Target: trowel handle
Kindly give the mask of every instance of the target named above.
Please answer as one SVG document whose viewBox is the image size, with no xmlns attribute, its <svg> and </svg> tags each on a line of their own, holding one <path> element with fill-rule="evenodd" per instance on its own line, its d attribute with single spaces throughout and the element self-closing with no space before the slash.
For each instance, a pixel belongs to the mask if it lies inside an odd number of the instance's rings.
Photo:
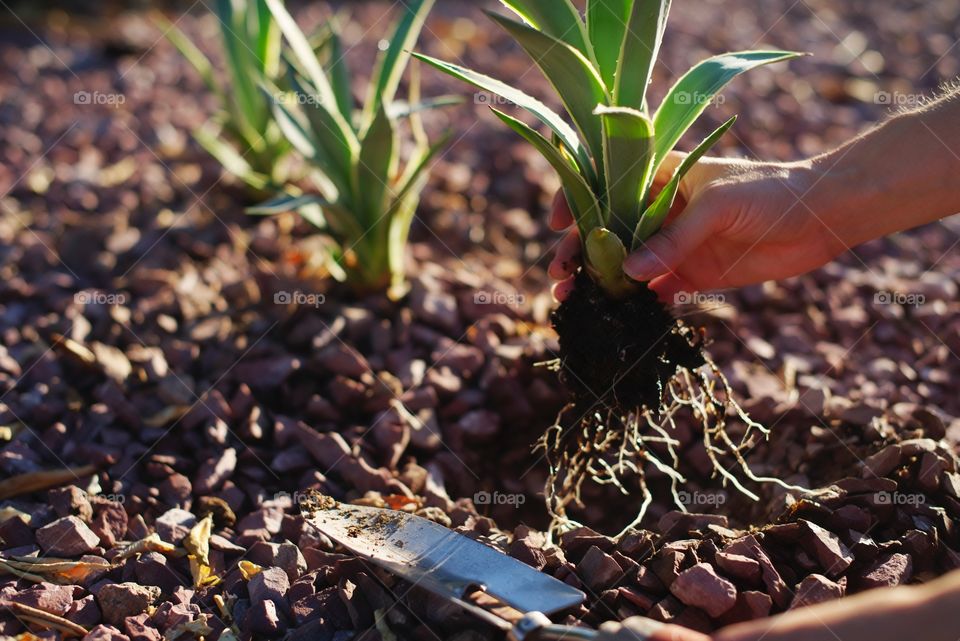
<svg viewBox="0 0 960 641">
<path fill-rule="evenodd" d="M 538 613 L 531 613 L 518 622 L 510 636 L 511 641 L 560 641 L 573 640 L 596 641 L 651 641 L 655 632 L 664 624 L 642 617 L 632 617 L 620 622 L 606 622 L 597 630 L 586 628 L 558 625 L 546 622 L 542 619 L 543 615 Z"/>
</svg>

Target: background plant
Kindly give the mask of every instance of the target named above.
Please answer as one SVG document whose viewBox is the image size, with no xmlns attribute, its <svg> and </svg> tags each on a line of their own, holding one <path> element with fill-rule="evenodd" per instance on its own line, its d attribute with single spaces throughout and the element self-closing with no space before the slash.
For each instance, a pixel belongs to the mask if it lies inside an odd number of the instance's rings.
<svg viewBox="0 0 960 641">
<path fill-rule="evenodd" d="M 332 28 L 324 45 L 325 65 L 280 0 L 265 0 L 289 47 L 288 91 L 282 93 L 273 86 L 265 87 L 276 122 L 287 140 L 309 162 L 311 179 L 318 193 L 303 195 L 291 191 L 248 211 L 262 215 L 294 210 L 322 231 L 326 239 L 325 265 L 332 276 L 364 291 L 389 287 L 394 294 L 402 291 L 406 243 L 431 161 L 444 146 L 448 136 L 431 145 L 420 118 L 420 111 L 460 101 L 446 97 L 421 102 L 418 74 L 412 72 L 406 103 L 395 99 L 404 71 L 433 0 L 409 1 L 373 72 L 362 106 L 355 106 L 350 88 L 351 84 L 338 33 Z M 399 125 L 404 118 L 409 123 L 410 141 L 401 141 Z M 413 149 L 401 163 L 403 142 Z"/>
<path fill-rule="evenodd" d="M 158 14 L 154 18 L 161 24 L 166 36 L 197 71 L 204 82 L 220 101 L 220 112 L 193 134 L 203 148 L 220 162 L 226 170 L 240 178 L 256 191 L 279 187 L 284 181 L 282 159 L 290 147 L 273 118 L 271 111 L 271 99 L 260 90 L 261 83 L 279 83 L 283 74 L 280 31 L 264 0 L 217 0 L 214 10 L 218 23 L 227 70 L 227 82 L 222 84 L 212 63 L 182 31 Z"/>
<path fill-rule="evenodd" d="M 528 53 L 555 89 L 577 131 L 544 104 L 508 84 L 457 65 L 423 55 L 414 54 L 444 72 L 497 95 L 529 112 L 552 131 L 549 139 L 526 124 L 496 108 L 490 108 L 506 124 L 536 147 L 557 171 L 583 241 L 586 269 L 609 295 L 622 296 L 636 287 L 622 274 L 621 265 L 628 248 L 635 248 L 660 228 L 669 212 L 684 174 L 733 125 L 733 117 L 707 136 L 681 163 L 664 189 L 651 201 L 651 187 L 659 166 L 717 93 L 737 75 L 752 68 L 802 55 L 784 51 L 746 51 L 721 54 L 698 63 L 675 83 L 657 110 L 651 113 L 646 94 L 668 16 L 671 0 L 587 0 L 585 19 L 570 0 L 501 0 L 522 22 L 488 12 Z"/>
</svg>

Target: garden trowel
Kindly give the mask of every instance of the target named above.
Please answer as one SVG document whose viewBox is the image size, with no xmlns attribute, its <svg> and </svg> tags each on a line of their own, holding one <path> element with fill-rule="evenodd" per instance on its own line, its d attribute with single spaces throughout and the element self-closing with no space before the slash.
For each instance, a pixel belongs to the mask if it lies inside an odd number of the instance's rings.
<svg viewBox="0 0 960 641">
<path fill-rule="evenodd" d="M 327 536 L 353 553 L 416 585 L 445 598 L 506 633 L 512 641 L 587 639 L 599 641 L 646 641 L 650 621 L 636 617 L 621 624 L 606 624 L 598 630 L 552 624 L 547 616 L 581 604 L 586 597 L 583 592 L 500 552 L 429 520 L 406 512 L 371 507 L 340 504 L 316 493 L 300 507 L 308 522 Z M 494 597 L 502 607 L 487 609 L 481 606 L 492 602 Z"/>
</svg>

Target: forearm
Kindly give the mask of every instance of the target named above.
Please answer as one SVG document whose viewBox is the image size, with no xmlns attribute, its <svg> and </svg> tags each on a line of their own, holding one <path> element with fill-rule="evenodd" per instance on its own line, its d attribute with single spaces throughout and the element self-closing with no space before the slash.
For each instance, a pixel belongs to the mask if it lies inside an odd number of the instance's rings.
<svg viewBox="0 0 960 641">
<path fill-rule="evenodd" d="M 928 223 L 960 212 L 960 96 L 955 89 L 951 94 L 915 111 L 898 115 L 841 148 L 814 159 L 810 163 L 813 187 L 810 196 L 812 212 L 827 225 L 845 249 L 875 238 Z"/>
</svg>

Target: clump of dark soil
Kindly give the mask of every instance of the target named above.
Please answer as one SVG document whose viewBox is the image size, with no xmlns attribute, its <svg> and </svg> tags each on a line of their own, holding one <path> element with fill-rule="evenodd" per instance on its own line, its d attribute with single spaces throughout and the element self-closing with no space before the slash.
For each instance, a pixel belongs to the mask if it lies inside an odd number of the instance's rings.
<svg viewBox="0 0 960 641">
<path fill-rule="evenodd" d="M 702 341 L 695 330 L 676 319 L 644 283 L 628 298 L 612 299 L 585 272 L 577 274 L 575 289 L 553 314 L 553 324 L 559 336 L 560 352 L 560 378 L 571 394 L 576 415 L 581 417 L 597 411 L 622 416 L 644 407 L 655 412 L 660 406 L 666 383 L 680 369 L 694 369 L 705 364 L 702 352 Z"/>
</svg>

